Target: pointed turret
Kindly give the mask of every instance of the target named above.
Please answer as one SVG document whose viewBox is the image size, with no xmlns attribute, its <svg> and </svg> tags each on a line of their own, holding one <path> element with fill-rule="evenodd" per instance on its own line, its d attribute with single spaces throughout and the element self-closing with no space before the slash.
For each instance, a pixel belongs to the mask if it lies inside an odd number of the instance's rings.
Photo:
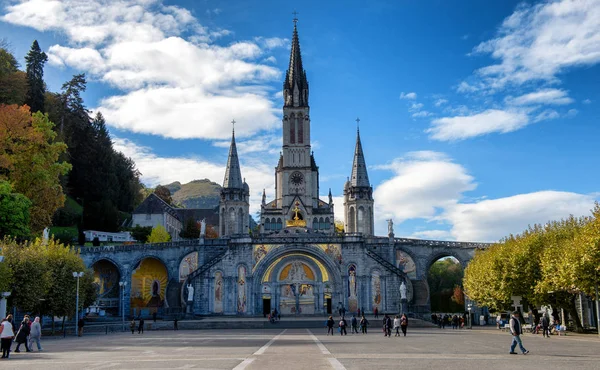
<svg viewBox="0 0 600 370">
<path fill-rule="evenodd" d="M 223 184 L 223 188 L 239 189 L 243 189 L 243 185 L 241 173 L 237 151 L 235 139 L 235 132 L 233 131 L 225 175 Z"/>
<path fill-rule="evenodd" d="M 297 20 L 295 17 L 289 66 L 286 74 L 286 78 L 283 85 L 284 97 L 284 106 L 289 107 L 308 107 L 308 83 L 305 70 L 303 69 L 297 27 Z"/>
<path fill-rule="evenodd" d="M 356 187 L 370 187 L 367 170 L 362 147 L 359 130 L 357 130 L 357 137 L 354 155 L 353 165 L 351 177 L 351 186 Z"/>
</svg>

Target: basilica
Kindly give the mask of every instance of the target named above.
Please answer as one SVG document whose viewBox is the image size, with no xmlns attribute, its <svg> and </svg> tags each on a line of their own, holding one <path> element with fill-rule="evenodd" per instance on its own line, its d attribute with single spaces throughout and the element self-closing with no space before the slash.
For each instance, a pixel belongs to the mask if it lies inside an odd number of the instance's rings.
<svg viewBox="0 0 600 370">
<path fill-rule="evenodd" d="M 192 317 L 210 315 L 264 315 L 276 309 L 283 315 L 327 315 L 342 307 L 349 313 L 374 312 L 426 314 L 431 310 L 427 274 L 431 265 L 441 257 L 453 256 L 465 267 L 477 248 L 486 248 L 486 244 L 396 238 L 390 221 L 386 236 L 374 236 L 374 199 L 358 130 L 353 161 L 343 193 L 344 228 L 343 232 L 336 231 L 334 225 L 334 206 L 330 190 L 328 199 L 319 199 L 319 169 L 311 148 L 311 119 L 309 103 L 309 83 L 302 59 L 296 19 L 294 25 L 289 65 L 283 84 L 282 150 L 275 167 L 275 199 L 267 199 L 263 190 L 259 228 L 258 232 L 249 233 L 249 186 L 243 179 L 233 132 L 218 211 L 218 239 L 204 238 L 204 226 L 198 240 L 175 240 L 169 243 L 89 247 L 80 249 L 81 257 L 93 269 L 99 289 L 97 309 L 107 312 L 126 312 L 130 316 L 146 316 L 156 313 L 160 316 L 185 315 Z M 140 219 L 154 220 L 154 209 L 167 209 L 158 197 L 153 197 L 155 207 L 145 207 L 147 215 L 140 215 Z M 171 211 L 170 216 L 175 223 L 178 214 Z"/>
</svg>

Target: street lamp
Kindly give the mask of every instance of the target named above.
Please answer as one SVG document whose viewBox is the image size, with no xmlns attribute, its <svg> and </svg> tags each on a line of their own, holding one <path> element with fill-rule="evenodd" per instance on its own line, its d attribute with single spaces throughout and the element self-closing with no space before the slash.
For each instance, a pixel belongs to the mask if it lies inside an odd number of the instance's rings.
<svg viewBox="0 0 600 370">
<path fill-rule="evenodd" d="M 123 331 L 125 327 L 125 321 L 124 302 L 124 291 L 126 287 L 127 283 L 128 282 L 122 281 L 118 283 L 121 289 L 121 305 L 120 303 L 122 314 L 122 319 Z"/>
<path fill-rule="evenodd" d="M 77 279 L 76 300 L 76 304 L 75 325 L 75 335 L 78 335 L 77 326 L 79 318 L 79 280 L 84 274 L 84 272 L 72 272 L 73 277 Z"/>
<path fill-rule="evenodd" d="M 470 302 L 467 307 L 468 309 L 468 319 L 469 329 L 472 329 L 472 320 L 471 315 L 472 305 Z"/>
</svg>

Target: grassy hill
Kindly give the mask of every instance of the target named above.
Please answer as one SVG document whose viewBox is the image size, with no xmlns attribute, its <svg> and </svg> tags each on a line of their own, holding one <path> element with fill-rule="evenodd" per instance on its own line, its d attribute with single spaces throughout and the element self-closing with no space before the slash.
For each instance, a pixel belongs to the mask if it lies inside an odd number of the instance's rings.
<svg viewBox="0 0 600 370">
<path fill-rule="evenodd" d="M 218 184 L 207 179 L 201 180 L 194 180 L 186 184 L 182 184 L 179 182 L 175 182 L 163 186 L 167 187 L 170 190 L 174 203 L 183 205 L 186 208 L 209 208 L 218 207 L 219 202 L 221 186 Z"/>
</svg>

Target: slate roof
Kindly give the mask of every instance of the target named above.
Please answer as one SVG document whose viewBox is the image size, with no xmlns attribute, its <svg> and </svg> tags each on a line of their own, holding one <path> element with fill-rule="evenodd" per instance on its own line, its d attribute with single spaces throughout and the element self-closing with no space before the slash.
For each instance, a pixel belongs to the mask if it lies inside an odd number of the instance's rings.
<svg viewBox="0 0 600 370">
<path fill-rule="evenodd" d="M 351 177 L 350 180 L 352 187 L 370 187 L 366 165 L 361 142 L 360 137 L 359 131 L 357 129 L 357 136 L 354 157 Z"/>
<path fill-rule="evenodd" d="M 154 193 L 151 193 L 133 212 L 133 214 L 162 214 L 166 212 L 181 221 L 182 220 L 179 215 L 176 211 L 176 209 L 172 207 L 164 201 Z"/>
</svg>

